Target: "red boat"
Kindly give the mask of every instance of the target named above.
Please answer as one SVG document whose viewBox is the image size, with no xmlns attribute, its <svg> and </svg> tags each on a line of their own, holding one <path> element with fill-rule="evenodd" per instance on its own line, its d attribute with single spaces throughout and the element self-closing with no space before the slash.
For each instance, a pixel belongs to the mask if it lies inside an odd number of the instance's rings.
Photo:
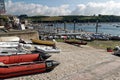
<svg viewBox="0 0 120 80">
<path fill-rule="evenodd" d="M 10 64 L 22 62 L 27 62 L 36 61 L 40 60 L 41 61 L 46 59 L 50 57 L 52 55 L 41 53 L 35 53 L 31 54 L 19 54 L 15 55 L 17 54 L 11 55 L 4 55 L 0 56 L 0 62 L 3 62 L 5 64 Z M 44 54 L 44 55 L 43 56 L 43 54 Z"/>
<path fill-rule="evenodd" d="M 65 40 L 65 43 L 72 44 L 82 45 L 86 45 L 87 43 L 88 42 L 81 41 L 69 40 Z"/>
<path fill-rule="evenodd" d="M 0 68 L 0 79 L 8 78 L 10 77 L 14 77 L 22 75 L 26 75 L 35 73 L 39 73 L 52 70 L 53 69 L 59 64 L 58 62 L 51 60 L 45 61 L 41 61 L 39 54 L 29 54 L 25 55 L 27 54 L 24 54 L 20 55 L 16 55 L 4 56 L 0 56 L 0 63 L 1 61 Z"/>
<path fill-rule="evenodd" d="M 0 56 L 0 62 L 3 62 L 5 64 L 10 64 L 22 62 L 28 62 L 40 60 L 42 61 L 41 57 L 40 59 L 40 54 L 21 54 L 17 55 L 10 55 Z"/>
</svg>

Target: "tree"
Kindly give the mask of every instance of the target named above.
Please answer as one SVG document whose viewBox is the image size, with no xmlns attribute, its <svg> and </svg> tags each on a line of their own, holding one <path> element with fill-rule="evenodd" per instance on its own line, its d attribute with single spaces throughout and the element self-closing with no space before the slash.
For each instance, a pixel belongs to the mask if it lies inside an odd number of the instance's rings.
<svg viewBox="0 0 120 80">
<path fill-rule="evenodd" d="M 29 17 L 25 14 L 18 16 L 18 18 L 23 19 L 27 18 Z"/>
</svg>

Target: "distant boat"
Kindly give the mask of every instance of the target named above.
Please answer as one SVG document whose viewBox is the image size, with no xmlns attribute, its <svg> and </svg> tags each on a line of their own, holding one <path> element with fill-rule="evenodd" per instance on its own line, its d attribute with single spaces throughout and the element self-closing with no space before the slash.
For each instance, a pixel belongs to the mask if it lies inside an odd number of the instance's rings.
<svg viewBox="0 0 120 80">
<path fill-rule="evenodd" d="M 120 40 L 120 36 L 116 36 L 118 35 L 114 36 L 112 36 L 111 35 L 110 40 Z"/>
<path fill-rule="evenodd" d="M 82 45 L 86 45 L 87 43 L 88 42 L 81 41 L 69 40 L 65 40 L 65 43 L 72 44 Z"/>
<path fill-rule="evenodd" d="M 49 24 L 46 26 L 53 26 L 53 24 Z"/>
<path fill-rule="evenodd" d="M 120 25 L 116 25 L 117 29 L 118 27 L 119 29 Z"/>
<path fill-rule="evenodd" d="M 119 28 L 120 26 L 120 25 L 113 25 L 114 27 Z"/>
</svg>

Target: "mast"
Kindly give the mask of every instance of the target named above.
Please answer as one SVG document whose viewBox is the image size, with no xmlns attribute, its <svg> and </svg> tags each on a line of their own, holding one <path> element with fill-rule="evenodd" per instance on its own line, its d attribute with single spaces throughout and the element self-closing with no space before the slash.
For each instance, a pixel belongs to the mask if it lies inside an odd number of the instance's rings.
<svg viewBox="0 0 120 80">
<path fill-rule="evenodd" d="M 76 27 L 75 23 L 76 25 L 76 21 L 74 21 L 74 24 L 73 33 L 75 33 Z"/>
<path fill-rule="evenodd" d="M 98 33 L 98 19 L 96 22 L 96 33 Z"/>
<path fill-rule="evenodd" d="M 5 14 L 6 10 L 5 12 L 5 4 L 4 0 L 0 0 L 0 14 Z"/>
<path fill-rule="evenodd" d="M 64 29 L 65 33 L 67 33 L 66 28 L 66 22 L 64 20 Z"/>
</svg>

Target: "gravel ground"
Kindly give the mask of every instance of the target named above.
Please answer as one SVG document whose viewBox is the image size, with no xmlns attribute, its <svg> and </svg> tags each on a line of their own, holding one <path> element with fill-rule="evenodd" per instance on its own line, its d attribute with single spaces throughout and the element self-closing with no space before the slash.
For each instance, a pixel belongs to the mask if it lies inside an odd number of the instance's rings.
<svg viewBox="0 0 120 80">
<path fill-rule="evenodd" d="M 70 80 L 68 79 L 67 78 L 76 73 L 84 72 L 87 69 L 91 69 L 92 66 L 93 68 L 97 65 L 98 67 L 98 65 L 102 65 L 102 63 L 116 61 L 114 60 L 119 60 L 119 57 L 112 55 L 111 54 L 111 53 L 104 51 L 106 50 L 100 49 L 96 49 L 91 47 L 87 45 L 83 45 L 79 47 L 77 46 L 71 45 L 64 43 L 57 43 L 57 47 L 61 49 L 61 52 L 59 53 L 51 53 L 52 57 L 48 58 L 51 60 L 55 60 L 61 63 L 61 64 L 56 67 L 55 69 L 48 73 L 44 73 L 40 74 L 31 75 L 19 77 L 7 79 L 5 80 Z M 120 70 L 119 70 L 114 73 L 109 76 L 111 77 L 106 76 L 103 80 L 120 80 Z M 76 79 L 71 79 L 74 80 Z M 79 78 L 78 80 L 80 80 Z"/>
</svg>

